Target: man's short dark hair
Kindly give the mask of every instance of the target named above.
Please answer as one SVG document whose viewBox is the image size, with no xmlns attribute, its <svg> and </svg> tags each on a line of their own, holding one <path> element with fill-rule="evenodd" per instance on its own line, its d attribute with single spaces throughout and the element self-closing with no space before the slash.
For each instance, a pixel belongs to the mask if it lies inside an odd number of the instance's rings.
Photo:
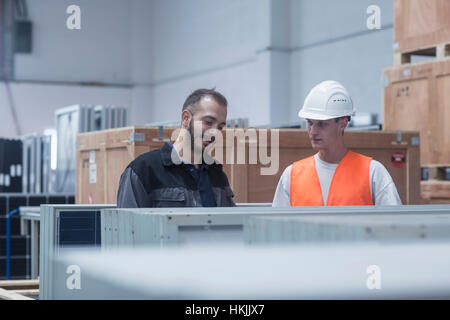
<svg viewBox="0 0 450 320">
<path fill-rule="evenodd" d="M 200 89 L 196 90 L 190 94 L 184 103 L 182 111 L 183 111 L 189 107 L 193 107 L 194 108 L 196 107 L 198 102 L 205 96 L 210 96 L 219 104 L 225 107 L 227 107 L 228 103 L 226 99 L 222 94 L 215 90 L 215 88 L 211 88 L 213 89 Z"/>
</svg>

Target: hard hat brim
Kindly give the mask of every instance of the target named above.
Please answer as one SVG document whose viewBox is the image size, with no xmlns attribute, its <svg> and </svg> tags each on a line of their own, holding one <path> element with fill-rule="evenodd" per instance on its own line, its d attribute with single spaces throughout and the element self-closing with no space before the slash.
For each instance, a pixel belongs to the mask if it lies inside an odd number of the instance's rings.
<svg viewBox="0 0 450 320">
<path fill-rule="evenodd" d="M 325 115 L 321 113 L 310 112 L 306 111 L 306 113 L 303 109 L 299 111 L 298 116 L 301 118 L 313 120 L 327 120 L 337 118 L 342 116 L 333 116 Z"/>
</svg>

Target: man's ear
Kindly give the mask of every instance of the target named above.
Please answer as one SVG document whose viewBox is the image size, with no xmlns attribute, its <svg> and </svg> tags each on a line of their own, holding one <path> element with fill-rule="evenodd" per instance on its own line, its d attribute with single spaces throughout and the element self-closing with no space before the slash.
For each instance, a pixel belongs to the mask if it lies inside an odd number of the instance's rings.
<svg viewBox="0 0 450 320">
<path fill-rule="evenodd" d="M 182 127 L 186 129 L 189 127 L 189 123 L 191 122 L 192 116 L 191 112 L 188 110 L 186 109 L 182 111 Z"/>
<path fill-rule="evenodd" d="M 343 132 L 347 127 L 349 122 L 348 123 L 348 118 L 343 118 L 338 122 L 340 122 L 340 126 L 342 129 Z"/>
</svg>

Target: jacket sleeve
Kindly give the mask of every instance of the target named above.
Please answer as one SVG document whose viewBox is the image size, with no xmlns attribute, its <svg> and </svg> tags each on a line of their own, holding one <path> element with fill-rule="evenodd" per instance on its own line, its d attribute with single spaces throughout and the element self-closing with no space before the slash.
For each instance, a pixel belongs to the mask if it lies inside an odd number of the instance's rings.
<svg viewBox="0 0 450 320">
<path fill-rule="evenodd" d="M 141 181 L 132 168 L 128 167 L 121 176 L 117 196 L 117 208 L 143 208 L 152 207 L 152 203 Z"/>
</svg>

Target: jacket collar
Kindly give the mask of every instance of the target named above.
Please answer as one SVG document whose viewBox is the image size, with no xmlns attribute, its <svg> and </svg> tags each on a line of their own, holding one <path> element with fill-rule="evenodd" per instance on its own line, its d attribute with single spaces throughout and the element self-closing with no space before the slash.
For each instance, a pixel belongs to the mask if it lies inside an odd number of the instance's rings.
<svg viewBox="0 0 450 320">
<path fill-rule="evenodd" d="M 161 156 L 162 164 L 167 167 L 174 165 L 176 165 L 172 160 L 172 152 L 173 146 L 170 142 L 166 142 L 160 150 L 161 152 Z M 209 170 L 209 168 L 221 170 L 222 169 L 222 165 L 220 164 L 214 163 L 210 165 L 205 165 Z M 174 155 L 179 159 L 178 154 Z"/>
</svg>

